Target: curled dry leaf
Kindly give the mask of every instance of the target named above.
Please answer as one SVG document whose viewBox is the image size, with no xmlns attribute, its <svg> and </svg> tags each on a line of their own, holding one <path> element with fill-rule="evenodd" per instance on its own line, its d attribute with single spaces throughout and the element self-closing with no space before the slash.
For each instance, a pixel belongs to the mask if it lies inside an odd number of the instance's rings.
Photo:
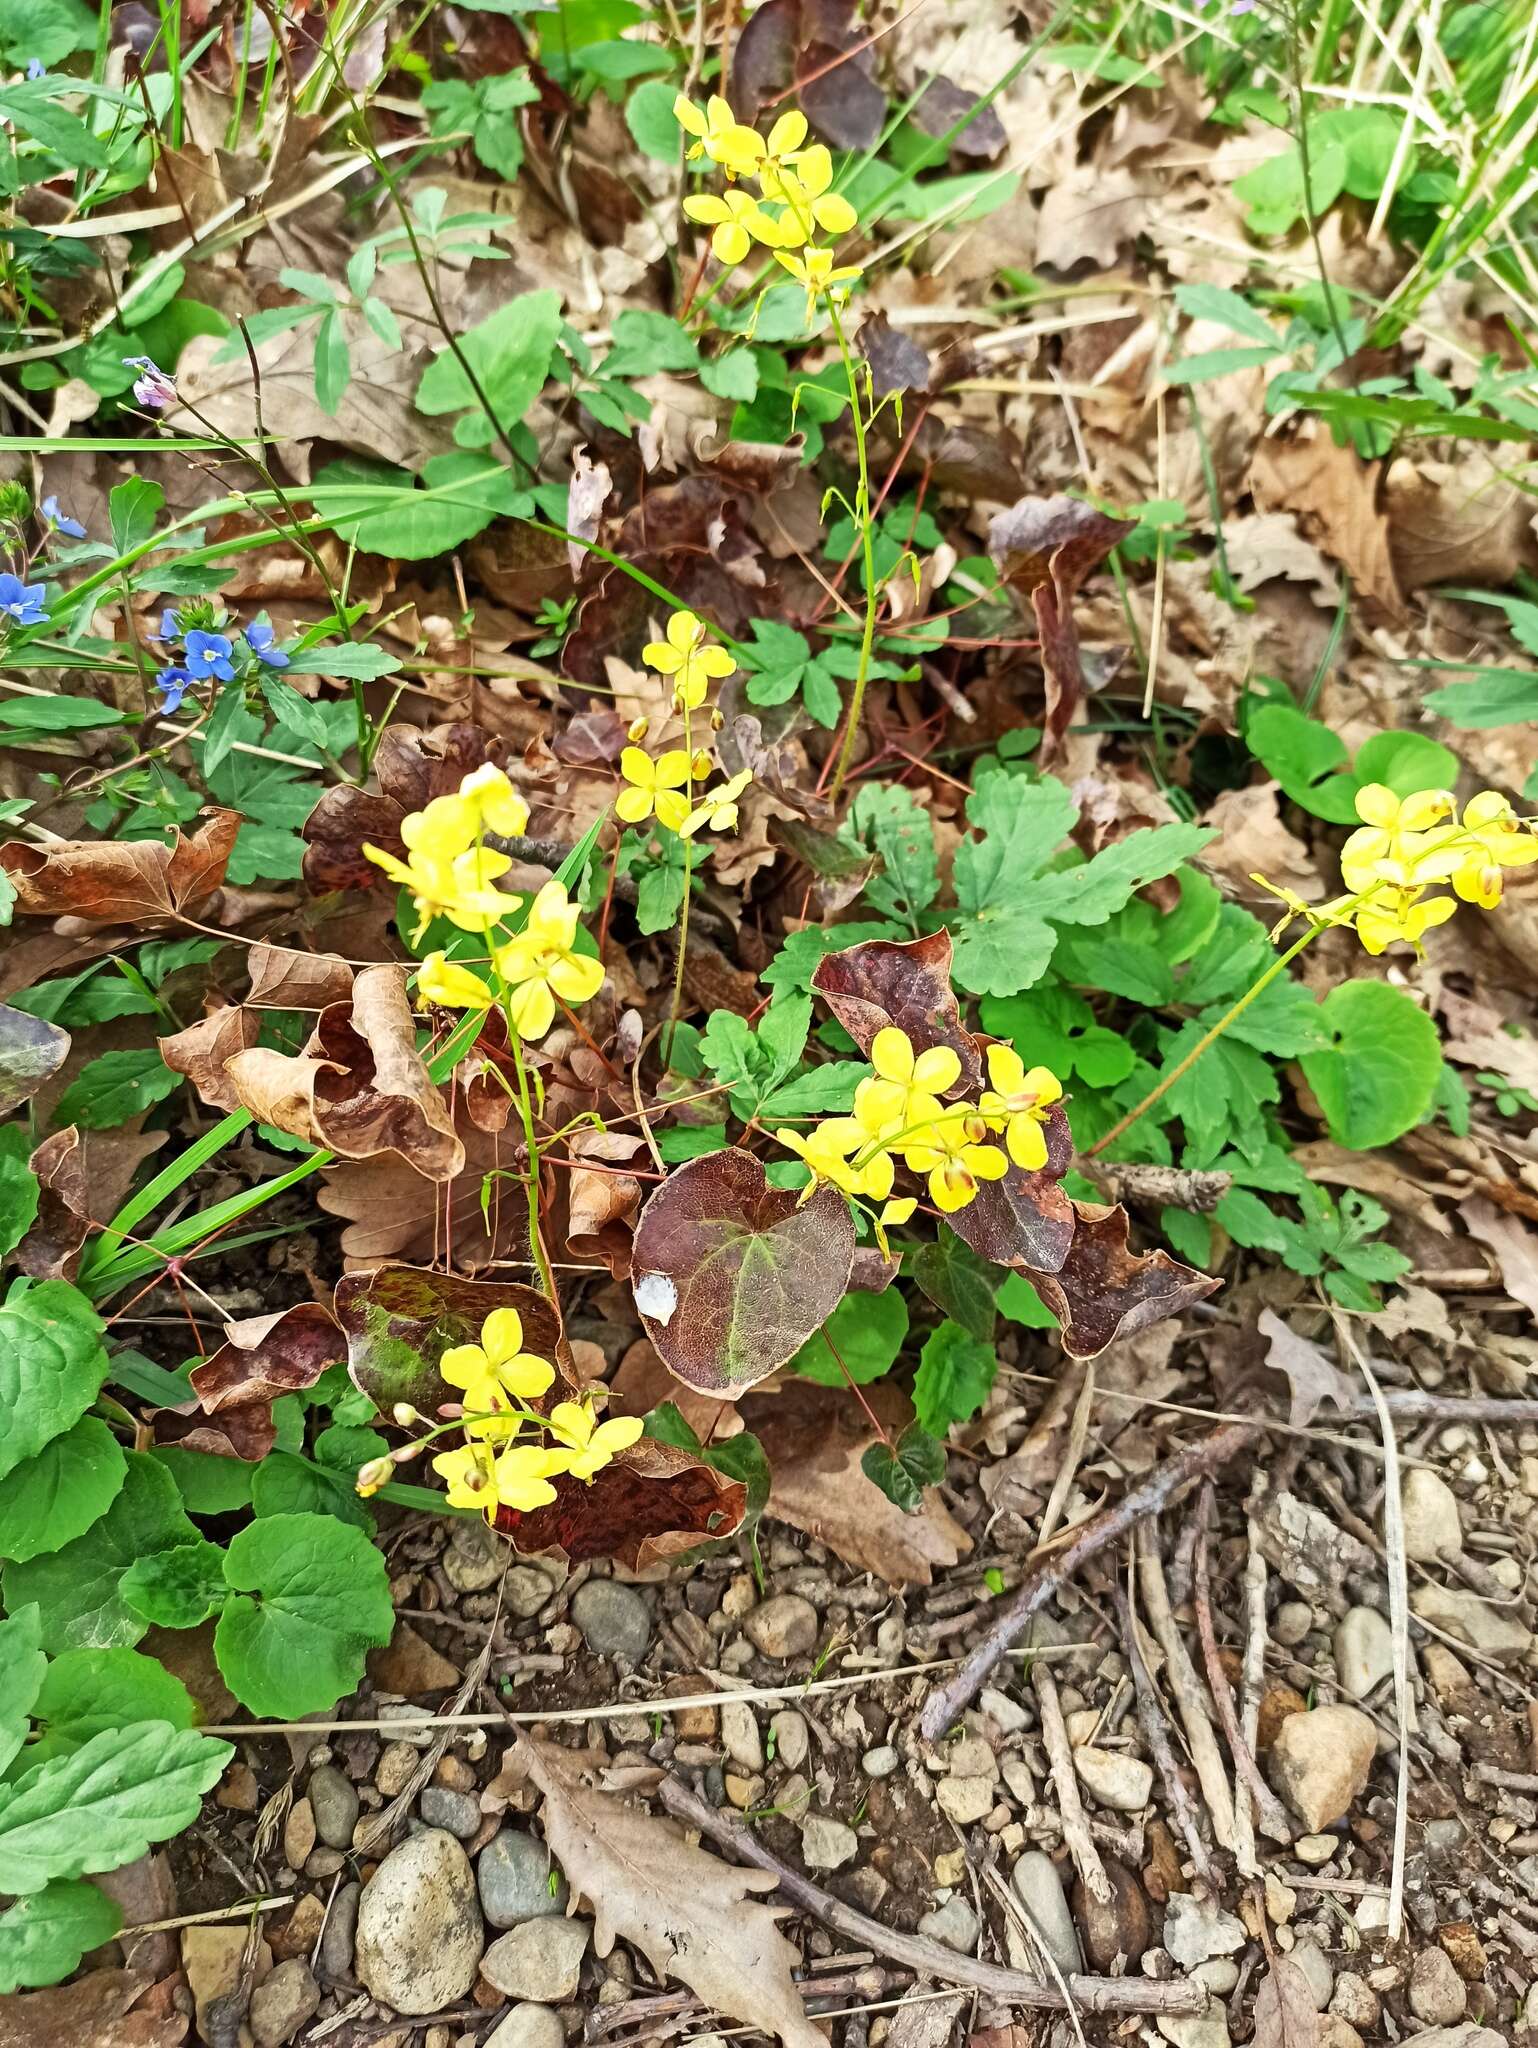
<svg viewBox="0 0 1538 2048">
<path fill-rule="evenodd" d="M 1290 1392 L 1289 1428 L 1306 1429 L 1321 1406 L 1327 1402 L 1344 1414 L 1352 1408 L 1352 1388 L 1345 1376 L 1315 1343 L 1291 1330 L 1270 1308 L 1261 1310 L 1257 1324 L 1258 1332 L 1268 1340 L 1267 1365 L 1286 1374 Z"/>
<path fill-rule="evenodd" d="M 907 942 L 872 940 L 825 956 L 813 974 L 811 988 L 825 1000 L 839 1022 L 866 1054 L 878 1031 L 893 1025 L 906 1033 L 916 1049 L 948 1046 L 962 1062 L 958 1088 L 965 1093 L 977 1089 L 983 1075 L 980 1042 L 963 1027 L 951 980 L 952 944 L 948 931 Z"/>
<path fill-rule="evenodd" d="M 926 1489 L 920 1508 L 909 1515 L 887 1498 L 861 1470 L 861 1458 L 881 1437 L 863 1406 L 850 1398 L 848 1391 L 794 1378 L 779 1391 L 750 1397 L 742 1408 L 743 1423 L 758 1436 L 773 1477 L 765 1513 L 823 1543 L 856 1569 L 871 1571 L 893 1585 L 929 1585 L 934 1569 L 952 1566 L 972 1548 L 970 1537 L 950 1513 L 937 1489 Z M 912 1419 L 912 1408 L 898 1388 L 880 1381 L 863 1388 L 864 1400 L 894 1442 Z"/>
<path fill-rule="evenodd" d="M 601 1261 L 617 1279 L 628 1277 L 631 1267 L 634 1224 L 643 1193 L 642 1182 L 619 1169 L 645 1149 L 644 1140 L 635 1134 L 589 1130 L 574 1134 L 567 1147 L 572 1158 L 592 1163 L 572 1168 L 568 1182 L 567 1248 L 574 1259 Z"/>
<path fill-rule="evenodd" d="M 1216 1291 L 1222 1281 L 1191 1269 L 1161 1249 L 1145 1254 L 1133 1253 L 1128 1244 L 1128 1219 L 1124 1208 L 1073 1201 L 1076 1222 L 1070 1250 L 1057 1272 L 1022 1267 L 1060 1320 L 1063 1349 L 1076 1358 L 1093 1358 L 1113 1343 L 1186 1308 Z"/>
<path fill-rule="evenodd" d="M 597 539 L 601 524 L 603 511 L 613 486 L 613 477 L 606 463 L 589 458 L 585 445 L 573 450 L 573 473 L 570 485 L 566 526 L 573 537 L 568 543 L 568 555 L 573 576 L 578 574 L 587 553 L 585 543 Z"/>
<path fill-rule="evenodd" d="M 258 1018 L 243 1005 L 224 1005 L 181 1031 L 160 1038 L 157 1042 L 162 1061 L 172 1071 L 187 1076 L 204 1102 L 227 1113 L 241 1106 L 241 1100 L 225 1064 L 238 1053 L 256 1046 L 260 1026 Z"/>
<path fill-rule="evenodd" d="M 53 841 L 42 847 L 14 840 L 0 847 L 0 867 L 15 887 L 17 911 L 33 916 L 76 917 L 97 922 L 155 925 L 171 922 L 206 898 L 221 884 L 241 821 L 238 811 L 214 808 L 191 838 L 176 829 L 168 843 L 146 840 L 101 842 Z"/>
<path fill-rule="evenodd" d="M 350 1160 L 393 1151 L 429 1180 L 451 1181 L 465 1165 L 465 1153 L 444 1100 L 417 1051 L 404 969 L 387 965 L 362 969 L 353 986 L 351 1004 L 334 1004 L 322 1012 L 303 1053 L 292 1055 L 255 1045 L 225 1060 L 223 1074 L 236 1100 L 259 1120 Z"/>
<path fill-rule="evenodd" d="M 525 1513 L 501 1508 L 496 1523 L 523 1555 L 560 1553 L 571 1565 L 595 1558 L 610 1559 L 637 1573 L 667 1564 L 705 1543 L 731 1538 L 742 1525 L 747 1509 L 746 1485 L 703 1463 L 681 1448 L 644 1437 L 611 1460 L 589 1484 L 564 1474 L 551 1478 L 558 1500 L 543 1508 Z"/>
<path fill-rule="evenodd" d="M 353 969 L 347 962 L 331 954 L 306 952 L 261 942 L 250 949 L 248 964 L 251 984 L 246 1001 L 254 1009 L 320 1010 L 347 1000 L 353 988 Z"/>
<path fill-rule="evenodd" d="M 1304 534 L 1346 569 L 1355 588 L 1396 620 L 1406 613 L 1391 549 L 1388 520 L 1377 499 L 1381 463 L 1366 464 L 1353 448 L 1338 446 L 1323 421 L 1307 420 L 1288 436 L 1262 437 L 1254 446 L 1247 484 L 1258 511 L 1285 510 L 1295 515 Z"/>
<path fill-rule="evenodd" d="M 455 1131 L 465 1154 L 462 1169 L 449 1181 L 429 1180 L 399 1154 L 387 1152 L 356 1161 L 338 1159 L 323 1169 L 318 1201 L 324 1212 L 347 1220 L 340 1243 L 345 1271 L 354 1274 L 397 1262 L 443 1262 L 462 1272 L 476 1273 L 496 1262 L 526 1266 L 530 1258 L 527 1205 L 519 1177 L 524 1163 L 523 1141 L 510 1130 L 480 1128 L 469 1113 L 465 1091 L 456 1086 L 452 1099 Z"/>
<path fill-rule="evenodd" d="M 672 1824 L 585 1784 L 576 1757 L 552 1744 L 518 1736 L 515 1759 L 545 1797 L 543 1823 L 550 1849 L 575 1893 L 595 1914 L 594 1948 L 604 1958 L 621 1938 L 641 1951 L 659 1978 L 675 1977 L 713 2011 L 778 2039 L 787 2048 L 827 2048 L 822 2035 L 808 2018 L 791 1974 L 801 1958 L 777 1928 L 784 1911 L 764 1904 L 755 1895 L 774 1887 L 773 1876 L 732 1867 L 689 1841 Z"/>
<path fill-rule="evenodd" d="M 124 1969 L 101 1969 L 45 1990 L 17 1993 L 0 2000 L 0 2048 L 101 2048 L 178 2048 L 186 2039 L 188 2019 L 173 2007 L 161 2010 L 149 1973 Z"/>
<path fill-rule="evenodd" d="M 855 1248 L 854 1226 L 845 1199 L 831 1187 L 820 1187 L 803 1203 L 794 1192 L 772 1188 L 760 1160 L 730 1148 L 692 1160 L 677 1169 L 646 1203 L 637 1228 L 633 1256 L 633 1290 L 645 1331 L 670 1371 L 691 1385 L 734 1400 L 788 1359 L 827 1320 L 847 1289 Z"/>
<path fill-rule="evenodd" d="M 32 1154 L 29 1163 L 40 1184 L 37 1216 L 13 1254 L 20 1269 L 34 1277 L 74 1279 L 79 1263 L 79 1255 L 91 1230 L 108 1222 L 122 1203 L 142 1162 L 166 1142 L 167 1132 L 138 1132 L 123 1128 L 99 1132 L 82 1132 L 72 1125 L 45 1138 Z"/>
<path fill-rule="evenodd" d="M 989 521 L 989 551 L 1002 577 L 1022 598 L 1029 598 L 1040 633 L 1040 655 L 1045 681 L 1046 712 L 1042 759 L 1056 751 L 1084 694 L 1084 676 L 1072 603 L 1083 582 L 1136 523 L 1113 519 L 1080 501 L 1063 496 L 1022 498 Z"/>
<path fill-rule="evenodd" d="M 1320 2036 L 1320 2021 L 1309 1979 L 1300 1965 L 1285 1955 L 1272 1958 L 1269 1972 L 1258 1988 L 1254 2002 L 1252 2048 L 1317 2048 Z"/>
<path fill-rule="evenodd" d="M 194 1448 L 247 1459 L 261 1458 L 276 1440 L 270 1407 L 278 1397 L 311 1388 L 326 1369 L 343 1358 L 346 1346 L 332 1314 L 320 1303 L 302 1303 L 268 1315 L 225 1324 L 225 1343 L 209 1358 L 188 1375 L 203 1417 L 217 1418 L 217 1429 L 177 1431 L 176 1440 Z"/>
<path fill-rule="evenodd" d="M 740 118 L 751 123 L 793 91 L 811 123 L 828 142 L 840 149 L 871 149 L 878 139 L 886 113 L 886 99 L 874 77 L 873 59 L 851 0 L 768 0 L 750 16 L 734 49 L 729 97 Z"/>
<path fill-rule="evenodd" d="M 71 1045 L 70 1035 L 57 1025 L 6 1005 L 0 1005 L 0 1116 L 8 1115 L 34 1094 L 62 1065 Z"/>
<path fill-rule="evenodd" d="M 454 723 L 427 731 L 390 724 L 380 740 L 373 762 L 378 794 L 339 784 L 325 791 L 302 830 L 307 844 L 303 870 L 306 886 L 314 893 L 385 886 L 384 872 L 362 854 L 366 842 L 398 856 L 404 855 L 399 829 L 406 814 L 422 809 L 434 797 L 456 791 L 467 774 L 488 761 L 507 766 L 507 745 L 473 723 Z"/>
</svg>

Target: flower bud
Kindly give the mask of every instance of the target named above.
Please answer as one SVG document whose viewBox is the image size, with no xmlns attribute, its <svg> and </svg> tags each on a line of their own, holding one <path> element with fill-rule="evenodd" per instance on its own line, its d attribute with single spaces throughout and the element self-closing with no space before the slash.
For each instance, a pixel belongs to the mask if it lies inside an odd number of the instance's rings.
<svg viewBox="0 0 1538 2048">
<path fill-rule="evenodd" d="M 634 744 L 638 744 L 645 738 L 649 729 L 650 719 L 645 716 L 640 716 L 631 723 L 627 730 L 627 739 Z"/>
<path fill-rule="evenodd" d="M 379 1457 L 365 1463 L 359 1469 L 355 1481 L 357 1493 L 365 1497 L 371 1496 L 390 1480 L 393 1468 L 392 1461 L 389 1457 Z"/>
<path fill-rule="evenodd" d="M 409 1427 L 421 1419 L 416 1408 L 409 1403 L 404 1401 L 395 1403 L 392 1410 L 393 1420 L 402 1427 Z"/>
</svg>

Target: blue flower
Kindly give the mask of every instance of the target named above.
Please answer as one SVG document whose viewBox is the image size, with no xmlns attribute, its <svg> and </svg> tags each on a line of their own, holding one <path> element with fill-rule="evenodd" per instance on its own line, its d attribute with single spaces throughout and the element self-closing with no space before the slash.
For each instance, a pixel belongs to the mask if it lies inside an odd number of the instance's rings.
<svg viewBox="0 0 1538 2048">
<path fill-rule="evenodd" d="M 43 605 L 46 593 L 44 585 L 27 586 L 15 573 L 0 573 L 0 613 L 24 627 L 46 623 L 49 616 Z"/>
<path fill-rule="evenodd" d="M 261 664 L 278 669 L 286 668 L 291 660 L 289 654 L 274 644 L 274 629 L 269 623 L 256 622 L 243 629 L 243 635 L 251 652 Z"/>
<path fill-rule="evenodd" d="M 162 701 L 160 708 L 163 715 L 170 715 L 178 710 L 188 689 L 195 679 L 187 667 L 178 665 L 168 666 L 156 679 L 155 687 L 161 694 Z"/>
<path fill-rule="evenodd" d="M 63 535 L 75 538 L 84 538 L 86 530 L 82 524 L 62 512 L 56 495 L 50 495 L 42 501 L 39 509 L 42 517 L 51 529 Z"/>
<path fill-rule="evenodd" d="M 28 61 L 25 77 L 30 81 L 42 80 L 47 74 L 46 66 L 41 59 L 34 57 Z"/>
<path fill-rule="evenodd" d="M 185 662 L 190 675 L 197 680 L 212 677 L 225 682 L 233 680 L 234 669 L 230 659 L 231 641 L 227 635 L 194 629 L 188 632 L 185 639 Z"/>
<path fill-rule="evenodd" d="M 181 637 L 181 630 L 178 613 L 172 608 L 163 609 L 159 632 L 152 637 L 164 643 L 177 642 Z"/>
</svg>

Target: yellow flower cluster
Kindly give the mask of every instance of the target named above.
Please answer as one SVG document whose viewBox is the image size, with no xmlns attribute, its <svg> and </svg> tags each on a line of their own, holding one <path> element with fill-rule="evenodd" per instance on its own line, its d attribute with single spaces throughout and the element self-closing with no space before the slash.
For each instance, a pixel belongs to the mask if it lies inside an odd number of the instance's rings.
<svg viewBox="0 0 1538 2048">
<path fill-rule="evenodd" d="M 479 1343 L 451 1347 L 440 1360 L 439 1372 L 448 1384 L 462 1391 L 464 1446 L 435 1455 L 432 1466 L 447 1481 L 447 1502 L 450 1507 L 479 1509 L 493 1522 L 500 1506 L 524 1512 L 553 1503 L 558 1496 L 550 1480 L 566 1474 L 589 1484 L 614 1456 L 637 1441 L 643 1430 L 639 1418 L 616 1418 L 598 1423 L 590 1399 L 561 1401 L 545 1416 L 525 1405 L 550 1390 L 556 1376 L 550 1361 L 524 1350 L 522 1321 L 516 1309 L 495 1309 L 482 1324 Z M 358 1475 L 358 1491 L 371 1495 L 387 1479 L 395 1461 L 385 1458 L 367 1464 Z M 540 1441 L 516 1442 L 525 1432 L 536 1433 Z"/>
<path fill-rule="evenodd" d="M 484 844 L 485 832 L 517 837 L 528 824 L 528 808 L 501 770 L 488 764 L 466 776 L 457 793 L 434 799 L 420 812 L 407 815 L 400 829 L 406 860 L 366 842 L 363 853 L 413 896 L 419 915 L 418 939 L 434 914 L 489 940 L 493 982 L 436 949 L 425 956 L 416 981 L 421 999 L 449 1008 L 484 1009 L 500 1003 L 513 1030 L 524 1040 L 541 1039 L 554 1021 L 557 999 L 571 1006 L 591 999 L 605 977 L 600 960 L 575 948 L 580 914 L 561 881 L 551 880 L 534 897 L 521 930 L 497 936 L 507 921 L 523 908 L 524 898 L 501 892 L 494 884 L 511 867 L 511 857 Z"/>
<path fill-rule="evenodd" d="M 693 712 L 705 703 L 710 682 L 733 674 L 736 664 L 724 649 L 707 644 L 707 626 L 694 613 L 681 609 L 670 615 L 663 640 L 646 643 L 642 651 L 642 660 L 658 674 L 673 681 L 673 709 Z"/>
<path fill-rule="evenodd" d="M 626 784 L 614 803 L 617 815 L 626 822 L 637 826 L 653 815 L 660 826 L 687 839 L 706 829 L 732 830 L 738 822 L 738 799 L 752 778 L 747 770 L 699 794 L 698 802 L 693 801 L 695 783 L 706 782 L 713 766 L 709 754 L 702 751 L 670 750 L 654 759 L 638 745 L 625 747 L 618 766 Z"/>
<path fill-rule="evenodd" d="M 877 1033 L 870 1048 L 872 1074 L 858 1084 L 851 1116 L 826 1119 L 807 1133 L 781 1127 L 773 1136 L 802 1157 L 814 1176 L 809 1188 L 829 1183 L 853 1198 L 883 1202 L 878 1228 L 908 1220 L 917 1204 L 913 1197 L 890 1200 L 897 1160 L 926 1179 L 930 1198 L 942 1213 L 954 1213 L 975 1200 L 981 1183 L 1004 1178 L 1011 1161 L 1028 1170 L 1040 1170 L 1048 1161 L 1044 1125 L 1063 1088 L 1047 1067 L 1027 1068 L 1013 1047 L 993 1043 L 986 1049 L 990 1086 L 975 1103 L 946 1103 L 941 1099 L 960 1079 L 961 1063 L 953 1049 L 941 1046 L 916 1053 L 907 1033 L 890 1025 Z M 1007 1153 L 989 1140 L 1003 1134 Z"/>
<path fill-rule="evenodd" d="M 1308 905 L 1301 897 L 1258 876 L 1253 878 L 1286 903 L 1289 915 L 1276 930 L 1298 915 L 1315 925 L 1352 926 L 1365 949 L 1375 956 L 1397 941 L 1418 947 L 1426 931 L 1454 916 L 1459 899 L 1489 910 L 1501 902 L 1505 870 L 1538 862 L 1538 837 L 1499 792 L 1485 790 L 1465 803 L 1460 820 L 1455 796 L 1444 790 L 1421 791 L 1401 798 L 1384 785 L 1371 784 L 1359 791 L 1354 803 L 1361 824 L 1342 848 L 1341 868 L 1348 895 L 1320 905 Z M 1431 888 L 1450 883 L 1454 895 L 1427 894 Z"/>
<path fill-rule="evenodd" d="M 729 184 L 726 193 L 689 195 L 684 201 L 685 216 L 713 229 L 711 249 L 728 267 L 743 262 L 755 243 L 768 249 L 806 290 L 808 321 L 821 295 L 838 304 L 846 296 L 849 282 L 861 275 L 860 265 L 835 265 L 831 249 L 818 241 L 819 234 L 837 238 L 856 226 L 857 213 L 848 200 L 832 191 L 832 157 L 824 144 L 806 144 L 807 121 L 798 111 L 785 114 L 775 122 L 766 139 L 736 119 L 727 101 L 713 95 L 702 110 L 681 93 L 673 104 L 676 119 L 691 139 L 687 153 L 691 159 L 706 158 L 724 171 Z M 739 177 L 757 182 L 758 199 L 732 187 Z"/>
</svg>

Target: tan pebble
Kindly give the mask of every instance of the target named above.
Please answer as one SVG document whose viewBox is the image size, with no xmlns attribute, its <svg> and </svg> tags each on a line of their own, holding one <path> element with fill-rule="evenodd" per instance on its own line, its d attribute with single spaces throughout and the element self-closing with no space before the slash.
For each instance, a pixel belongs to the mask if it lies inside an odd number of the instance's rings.
<svg viewBox="0 0 1538 2048">
<path fill-rule="evenodd" d="M 300 1871 L 315 1846 L 316 1832 L 313 1811 L 308 1798 L 301 1798 L 293 1803 L 284 1824 L 283 1837 L 283 1858 L 293 1870 Z"/>
<path fill-rule="evenodd" d="M 434 1770 L 434 1779 L 439 1785 L 465 1793 L 475 1791 L 476 1777 L 468 1763 L 451 1752 L 444 1755 Z"/>
<path fill-rule="evenodd" d="M 260 1792 L 255 1776 L 249 1765 L 241 1760 L 231 1765 L 222 1778 L 215 1794 L 216 1805 L 227 1810 L 247 1813 L 256 1811 L 260 1801 Z"/>
</svg>

